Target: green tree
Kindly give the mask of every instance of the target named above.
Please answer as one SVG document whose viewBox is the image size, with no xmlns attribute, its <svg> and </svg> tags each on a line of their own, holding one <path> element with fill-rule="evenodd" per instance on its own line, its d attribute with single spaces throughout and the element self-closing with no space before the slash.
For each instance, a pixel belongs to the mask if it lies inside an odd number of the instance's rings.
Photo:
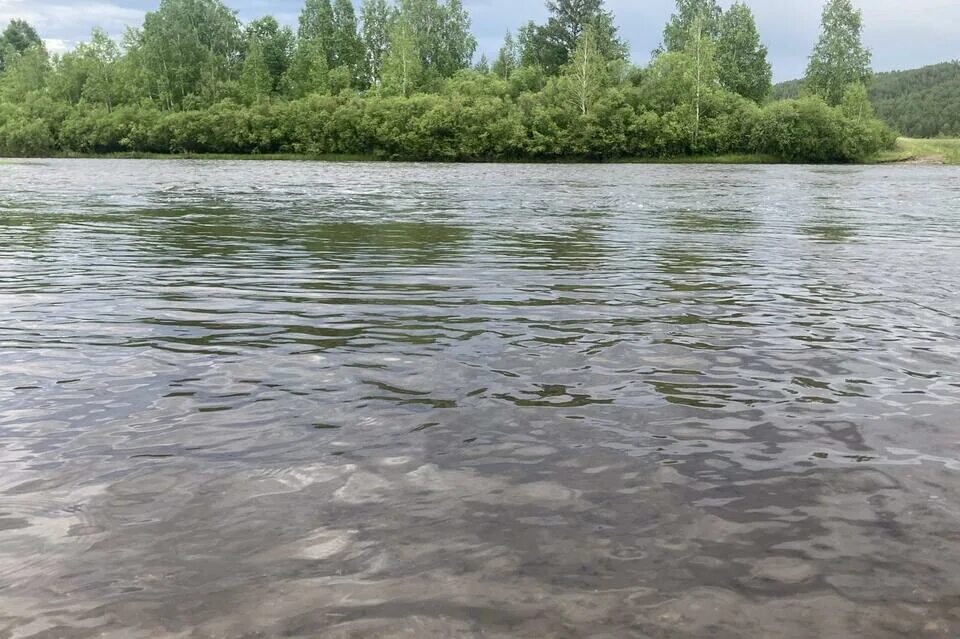
<svg viewBox="0 0 960 639">
<path fill-rule="evenodd" d="M 330 63 L 332 68 L 340 67 L 349 69 L 351 76 L 359 78 L 363 57 L 363 46 L 358 31 L 357 20 L 352 0 L 335 0 L 332 13 L 333 21 L 332 40 L 330 50 L 331 58 Z"/>
<path fill-rule="evenodd" d="M 158 103 L 167 108 L 181 108 L 189 97 L 201 98 L 206 104 L 216 100 L 223 85 L 233 77 L 242 59 L 240 28 L 236 15 L 219 0 L 161 0 L 158 10 L 146 15 L 143 28 L 135 44 L 139 51 L 138 58 L 148 84 L 144 88 Z"/>
<path fill-rule="evenodd" d="M 460 0 L 448 0 L 444 3 L 434 0 L 399 0 L 399 11 L 408 26 L 408 32 L 415 42 L 419 54 L 421 66 L 424 73 L 436 79 L 450 77 L 458 71 L 469 67 L 476 49 L 476 41 L 470 32 L 470 20 Z"/>
<path fill-rule="evenodd" d="M 244 98 L 248 103 L 259 103 L 270 96 L 274 86 L 272 75 L 266 59 L 263 47 L 259 41 L 255 39 L 248 46 L 241 74 L 241 87 Z"/>
<path fill-rule="evenodd" d="M 385 91 L 389 94 L 407 97 L 419 88 L 423 71 L 420 54 L 413 28 L 409 23 L 405 15 L 401 14 L 394 20 L 390 30 L 388 51 L 384 63 L 382 73 L 382 85 Z"/>
<path fill-rule="evenodd" d="M 772 70 L 767 55 L 767 48 L 761 44 L 754 16 L 748 6 L 741 2 L 736 2 L 722 15 L 717 42 L 717 59 L 719 79 L 722 86 L 728 90 L 759 103 L 768 97 L 772 89 Z"/>
<path fill-rule="evenodd" d="M 716 0 L 676 0 L 676 10 L 664 30 L 662 51 L 682 51 L 686 48 L 695 23 L 699 19 L 702 24 L 701 30 L 703 36 L 715 40 L 719 37 L 722 11 Z"/>
<path fill-rule="evenodd" d="M 694 112 L 693 143 L 692 147 L 696 153 L 699 146 L 704 97 L 716 84 L 717 73 L 715 53 L 715 45 L 708 32 L 710 24 L 705 14 L 700 14 L 693 20 L 686 42 L 685 52 L 693 64 L 694 88 L 693 104 Z"/>
<path fill-rule="evenodd" d="M 865 120 L 871 120 L 875 118 L 874 110 L 871 104 L 866 86 L 862 83 L 858 83 L 849 84 L 840 103 L 840 108 L 844 115 L 848 118 L 859 123 Z"/>
<path fill-rule="evenodd" d="M 473 70 L 479 73 L 483 74 L 487 74 L 491 73 L 491 66 L 487 57 L 486 54 L 482 54 L 480 59 L 475 66 Z"/>
<path fill-rule="evenodd" d="M 49 94 L 54 100 L 72 105 L 78 105 L 83 98 L 85 86 L 89 78 L 90 66 L 81 52 L 82 44 L 75 51 L 66 53 L 53 60 L 52 71 L 48 78 L 47 87 Z"/>
<path fill-rule="evenodd" d="M 519 66 L 520 54 L 518 46 L 511 33 L 508 32 L 505 37 L 503 46 L 499 50 L 497 58 L 492 67 L 492 72 L 504 79 L 508 79 Z"/>
<path fill-rule="evenodd" d="M 609 79 L 608 68 L 608 63 L 598 45 L 599 38 L 595 27 L 589 25 L 580 38 L 567 64 L 564 68 L 563 77 L 572 103 L 582 116 L 586 116 L 600 96 Z"/>
<path fill-rule="evenodd" d="M 0 74 L 4 71 L 5 67 L 14 57 L 23 53 L 33 47 L 42 46 L 42 41 L 34 27 L 24 20 L 16 19 L 10 21 L 0 37 Z"/>
<path fill-rule="evenodd" d="M 0 100 L 11 103 L 18 103 L 26 101 L 31 94 L 40 92 L 46 87 L 50 69 L 50 62 L 46 49 L 42 46 L 32 45 L 12 59 L 0 80 Z"/>
<path fill-rule="evenodd" d="M 284 80 L 286 92 L 294 98 L 301 98 L 316 93 L 325 93 L 329 90 L 330 70 L 327 60 L 327 49 L 322 39 L 318 38 L 313 40 L 298 40 L 287 74 Z"/>
<path fill-rule="evenodd" d="M 364 0 L 361 9 L 361 42 L 364 53 L 364 85 L 374 87 L 379 86 L 384 62 L 388 51 L 390 26 L 393 14 L 392 8 L 383 0 Z"/>
<path fill-rule="evenodd" d="M 862 13 L 852 5 L 851 0 L 828 0 L 823 12 L 821 33 L 810 59 L 805 78 L 805 86 L 808 91 L 823 98 L 828 104 L 834 106 L 840 104 L 849 85 L 856 83 L 866 83 L 871 75 L 871 53 L 862 43 Z"/>
<path fill-rule="evenodd" d="M 471 22 L 469 15 L 460 0 L 447 0 L 443 6 L 442 35 L 440 42 L 440 53 L 435 62 L 435 67 L 442 77 L 450 77 L 458 71 L 469 67 L 477 48 L 477 42 L 470 30 Z"/>
<path fill-rule="evenodd" d="M 542 52 L 538 49 L 539 41 L 539 28 L 534 21 L 530 21 L 518 29 L 517 41 L 517 45 L 519 56 L 519 67 L 544 67 Z"/>
<path fill-rule="evenodd" d="M 321 41 L 325 47 L 329 47 L 333 41 L 334 23 L 333 8 L 330 0 L 306 0 L 299 16 L 299 27 L 297 36 L 300 41 Z M 327 59 L 328 65 L 331 60 Z"/>
<path fill-rule="evenodd" d="M 582 36 L 589 28 L 593 27 L 595 44 L 605 59 L 627 59 L 627 47 L 618 37 L 612 14 L 605 10 L 603 0 L 548 0 L 547 7 L 551 15 L 546 24 L 536 29 L 529 45 L 537 49 L 538 62 L 550 74 L 557 73 L 570 59 Z"/>
<path fill-rule="evenodd" d="M 110 113 L 118 101 L 119 95 L 119 89 L 117 77 L 117 67 L 120 56 L 120 50 L 116 42 L 110 38 L 104 30 L 99 28 L 93 28 L 90 42 L 79 46 L 77 51 L 85 63 L 87 75 L 82 92 L 82 97 L 87 101 L 101 105 Z"/>
<path fill-rule="evenodd" d="M 249 55 L 250 47 L 256 43 L 261 48 L 265 63 L 270 73 L 272 87 L 272 91 L 280 90 L 283 78 L 290 66 L 296 40 L 292 30 L 288 27 L 281 27 L 275 18 L 271 16 L 266 16 L 250 22 L 245 31 L 245 45 Z"/>
</svg>

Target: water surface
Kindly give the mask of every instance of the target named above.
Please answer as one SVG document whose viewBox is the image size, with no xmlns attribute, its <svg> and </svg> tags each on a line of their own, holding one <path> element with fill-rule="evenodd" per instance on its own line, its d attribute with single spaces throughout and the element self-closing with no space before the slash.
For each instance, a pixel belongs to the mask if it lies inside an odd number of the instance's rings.
<svg viewBox="0 0 960 639">
<path fill-rule="evenodd" d="M 0 637 L 670 637 L 954 637 L 960 635 L 960 182 L 956 169 L 924 167 L 477 166 L 47 160 L 0 166 Z"/>
</svg>

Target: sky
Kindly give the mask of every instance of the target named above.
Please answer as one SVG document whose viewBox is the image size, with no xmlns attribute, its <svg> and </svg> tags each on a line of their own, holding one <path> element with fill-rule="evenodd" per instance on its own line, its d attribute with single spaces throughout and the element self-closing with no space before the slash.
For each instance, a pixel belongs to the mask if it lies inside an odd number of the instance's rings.
<svg viewBox="0 0 960 639">
<path fill-rule="evenodd" d="M 873 52 L 874 69 L 878 71 L 912 68 L 960 58 L 960 0 L 854 0 L 864 13 L 864 40 Z M 139 26 L 146 11 L 155 9 L 160 0 L 0 0 L 0 24 L 15 18 L 26 19 L 36 27 L 52 51 L 61 52 L 86 39 L 92 26 L 100 26 L 118 38 L 128 26 Z M 803 76 L 808 56 L 817 38 L 823 0 L 747 0 L 756 16 L 762 39 L 768 48 L 776 82 Z M 494 57 L 507 30 L 513 30 L 531 19 L 542 23 L 547 13 L 542 0 L 462 0 L 472 16 L 472 29 L 479 42 L 478 53 Z M 674 7 L 674 0 L 607 0 L 607 6 L 614 14 L 622 37 L 630 43 L 635 63 L 647 64 L 650 53 L 659 43 L 662 30 Z M 244 22 L 270 13 L 283 23 L 295 25 L 303 0 L 226 0 Z M 732 0 L 721 0 L 721 5 L 728 7 Z"/>
</svg>

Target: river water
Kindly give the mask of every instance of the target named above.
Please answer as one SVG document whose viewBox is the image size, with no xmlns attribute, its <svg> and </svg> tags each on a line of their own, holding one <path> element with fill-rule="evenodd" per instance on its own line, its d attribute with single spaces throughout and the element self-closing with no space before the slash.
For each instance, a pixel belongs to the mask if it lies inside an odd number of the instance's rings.
<svg viewBox="0 0 960 639">
<path fill-rule="evenodd" d="M 0 164 L 0 637 L 957 637 L 960 626 L 960 172 L 938 167 L 764 167 L 429 165 L 63 160 Z"/>
</svg>

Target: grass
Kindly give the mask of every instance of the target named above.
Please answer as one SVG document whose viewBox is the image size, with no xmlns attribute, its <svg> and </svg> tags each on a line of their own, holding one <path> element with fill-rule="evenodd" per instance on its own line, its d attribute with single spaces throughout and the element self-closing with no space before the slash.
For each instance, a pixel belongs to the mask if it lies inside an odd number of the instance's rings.
<svg viewBox="0 0 960 639">
<path fill-rule="evenodd" d="M 960 139 L 951 138 L 933 139 L 899 138 L 895 150 L 881 152 L 875 160 L 880 163 L 911 162 L 929 164 L 943 164 L 960 165 Z"/>
</svg>

